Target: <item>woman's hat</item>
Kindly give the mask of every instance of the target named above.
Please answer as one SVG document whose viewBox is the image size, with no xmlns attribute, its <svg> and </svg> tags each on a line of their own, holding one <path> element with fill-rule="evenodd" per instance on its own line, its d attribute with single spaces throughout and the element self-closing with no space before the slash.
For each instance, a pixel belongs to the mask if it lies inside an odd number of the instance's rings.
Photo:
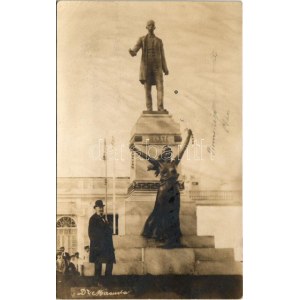
<svg viewBox="0 0 300 300">
<path fill-rule="evenodd" d="M 102 200 L 96 200 L 94 207 L 94 208 L 99 207 L 103 207 L 106 205 L 104 205 Z"/>
</svg>

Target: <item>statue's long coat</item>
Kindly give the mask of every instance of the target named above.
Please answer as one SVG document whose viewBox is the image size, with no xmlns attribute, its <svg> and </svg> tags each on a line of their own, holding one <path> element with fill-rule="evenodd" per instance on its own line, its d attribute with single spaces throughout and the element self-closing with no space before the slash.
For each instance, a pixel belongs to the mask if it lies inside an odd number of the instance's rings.
<svg viewBox="0 0 300 300">
<path fill-rule="evenodd" d="M 140 74 L 139 79 L 142 84 L 144 84 L 147 78 L 147 38 L 148 34 L 146 36 L 140 37 L 135 45 L 132 50 L 136 53 L 142 48 L 142 52 L 140 68 Z M 157 70 L 161 75 L 162 77 L 162 72 L 166 73 L 168 70 L 167 66 L 164 52 L 163 43 L 161 39 L 155 36 L 154 39 L 155 56 L 156 60 Z M 155 83 L 153 80 L 150 84 L 155 85 Z"/>
<path fill-rule="evenodd" d="M 112 230 L 108 223 L 103 218 L 96 214 L 93 214 L 89 220 L 88 233 L 90 240 L 90 262 L 95 263 L 115 263 L 115 257 L 112 236 Z"/>
</svg>

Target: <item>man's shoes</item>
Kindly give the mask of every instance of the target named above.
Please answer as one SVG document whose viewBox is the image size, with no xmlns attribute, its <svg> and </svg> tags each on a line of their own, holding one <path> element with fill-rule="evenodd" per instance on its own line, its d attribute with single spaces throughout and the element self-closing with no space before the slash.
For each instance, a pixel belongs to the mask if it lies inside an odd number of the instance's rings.
<svg viewBox="0 0 300 300">
<path fill-rule="evenodd" d="M 158 109 L 158 113 L 167 114 L 168 114 L 168 111 L 166 109 L 162 108 L 163 109 Z"/>
<path fill-rule="evenodd" d="M 151 109 L 146 109 L 148 110 L 144 110 L 143 113 L 144 114 L 152 114 L 153 112 L 153 110 Z"/>
</svg>

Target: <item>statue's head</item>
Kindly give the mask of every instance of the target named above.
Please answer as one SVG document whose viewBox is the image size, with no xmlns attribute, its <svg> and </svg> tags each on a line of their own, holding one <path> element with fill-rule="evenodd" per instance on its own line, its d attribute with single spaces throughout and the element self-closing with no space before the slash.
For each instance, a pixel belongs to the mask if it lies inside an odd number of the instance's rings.
<svg viewBox="0 0 300 300">
<path fill-rule="evenodd" d="M 146 29 L 151 33 L 153 33 L 156 27 L 155 26 L 155 22 L 153 20 L 149 20 L 146 25 Z"/>
<path fill-rule="evenodd" d="M 161 156 L 164 161 L 170 161 L 172 156 L 172 149 L 167 145 L 163 146 L 163 147 Z"/>
</svg>

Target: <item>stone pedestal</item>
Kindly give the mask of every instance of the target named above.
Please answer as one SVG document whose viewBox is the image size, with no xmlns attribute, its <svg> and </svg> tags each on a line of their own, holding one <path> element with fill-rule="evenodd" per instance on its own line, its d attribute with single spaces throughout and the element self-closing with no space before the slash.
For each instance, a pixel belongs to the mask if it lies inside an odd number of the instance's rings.
<svg viewBox="0 0 300 300">
<path fill-rule="evenodd" d="M 125 201 L 125 235 L 140 235 L 143 229 L 146 220 L 152 211 L 154 207 L 156 196 L 156 190 L 133 190 L 129 196 Z M 188 202 L 184 201 L 182 196 L 181 200 L 180 215 L 180 225 L 183 236 L 197 235 L 197 230 L 196 207 L 194 202 Z"/>
<path fill-rule="evenodd" d="M 140 235 L 146 220 L 152 211 L 155 203 L 156 195 L 159 185 L 159 178 L 155 176 L 153 171 L 147 171 L 147 167 L 150 163 L 146 160 L 139 157 L 136 153 L 132 157 L 130 184 L 128 191 L 128 197 L 125 202 L 125 235 Z M 173 150 L 173 158 L 178 154 L 182 139 L 179 123 L 174 121 L 171 115 L 167 113 L 152 113 L 144 112 L 138 119 L 131 132 L 131 136 L 130 141 L 134 143 L 136 147 L 150 156 L 157 159 L 160 154 L 164 145 L 168 145 Z M 196 207 L 194 202 L 188 202 L 181 196 L 181 203 L 180 216 L 181 228 L 183 235 L 196 235 Z M 184 183 L 179 176 L 180 188 L 181 192 L 184 188 Z M 177 170 L 180 175 L 181 168 L 180 163 Z"/>
<path fill-rule="evenodd" d="M 178 274 L 192 275 L 229 274 L 241 274 L 242 264 L 234 261 L 233 249 L 215 249 L 214 236 L 197 236 L 197 229 L 196 206 L 194 201 L 184 195 L 184 182 L 180 181 L 181 196 L 180 219 L 181 230 L 183 234 L 181 242 L 185 247 L 174 249 L 160 249 L 161 244 L 153 240 L 144 239 L 141 234 L 146 220 L 154 208 L 157 190 L 159 185 L 159 178 L 155 177 L 153 171 L 147 171 L 147 166 L 149 162 L 135 155 L 132 157 L 130 185 L 128 189 L 128 196 L 125 202 L 125 236 L 113 236 L 117 264 L 113 268 L 113 275 L 143 275 L 150 274 L 155 275 Z M 137 121 L 131 133 L 131 141 L 142 151 L 155 158 L 160 154 L 163 146 L 167 144 L 172 148 L 174 156 L 178 154 L 179 146 L 182 141 L 179 125 L 169 114 L 155 114 L 143 113 Z M 180 174 L 180 164 L 178 170 Z"/>
<path fill-rule="evenodd" d="M 164 145 L 169 145 L 173 152 L 174 157 L 178 154 L 179 147 L 182 141 L 179 123 L 175 122 L 170 114 L 143 113 L 138 119 L 131 132 L 131 136 L 130 141 L 134 143 L 140 150 L 154 158 L 158 158 Z M 130 189 L 133 189 L 135 185 L 138 189 L 148 189 L 152 188 L 155 189 L 155 183 L 158 183 L 159 179 L 155 176 L 153 171 L 147 171 L 147 167 L 150 163 L 134 153 L 132 157 L 130 179 L 131 177 L 131 184 Z M 180 164 L 177 171 L 180 175 Z"/>
<path fill-rule="evenodd" d="M 148 240 L 148 241 L 140 236 L 127 235 L 122 237 L 114 236 L 115 253 L 117 262 L 113 270 L 113 275 L 166 275 L 170 274 L 183 275 L 242 275 L 242 263 L 234 261 L 234 251 L 230 248 L 220 248 L 218 249 L 214 247 L 214 236 L 183 236 L 183 242 L 186 246 L 185 248 L 169 249 L 162 249 Z"/>
</svg>

